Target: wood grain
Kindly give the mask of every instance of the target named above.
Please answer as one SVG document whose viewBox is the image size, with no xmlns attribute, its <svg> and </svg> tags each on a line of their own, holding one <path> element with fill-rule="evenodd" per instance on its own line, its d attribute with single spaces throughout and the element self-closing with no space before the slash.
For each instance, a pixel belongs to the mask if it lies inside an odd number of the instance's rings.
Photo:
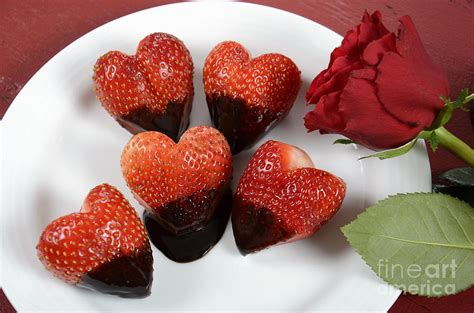
<svg viewBox="0 0 474 313">
<path fill-rule="evenodd" d="M 404 15 L 409 15 L 413 20 L 427 51 L 436 63 L 440 65 L 446 72 L 450 83 L 451 97 L 456 97 L 460 90 L 467 87 L 474 91 L 474 2 L 470 0 L 331 0 L 300 0 L 296 1 L 274 0 L 259 0 L 250 2 L 274 7 L 300 15 L 317 22 L 343 35 L 355 25 L 359 23 L 364 10 L 371 12 L 378 10 L 382 12 L 384 24 L 391 30 L 396 31 L 398 27 L 398 19 Z M 466 166 L 456 157 L 443 149 L 439 149 L 435 154 L 429 149 L 430 162 L 434 178 L 450 168 Z M 474 146 L 474 129 L 470 122 L 468 113 L 460 112 L 455 112 L 452 120 L 447 127 L 453 133 L 472 146 Z"/>
</svg>

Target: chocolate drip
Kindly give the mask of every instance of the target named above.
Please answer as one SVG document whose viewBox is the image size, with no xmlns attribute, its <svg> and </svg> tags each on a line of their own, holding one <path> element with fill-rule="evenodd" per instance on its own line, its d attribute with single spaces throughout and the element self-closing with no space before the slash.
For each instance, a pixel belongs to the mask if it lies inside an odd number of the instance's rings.
<svg viewBox="0 0 474 313">
<path fill-rule="evenodd" d="M 141 298 L 149 296 L 153 278 L 153 258 L 149 246 L 146 251 L 140 252 L 135 255 L 129 256 L 121 256 L 111 261 L 100 266 L 96 269 L 83 276 L 79 284 L 81 286 L 89 289 L 93 289 L 107 294 L 116 295 L 126 298 Z"/>
<path fill-rule="evenodd" d="M 205 223 L 187 230 L 178 232 L 172 231 L 168 225 L 159 217 L 152 213 L 145 211 L 143 215 L 144 223 L 151 241 L 164 254 L 170 259 L 177 262 L 190 262 L 200 258 L 206 254 L 220 239 L 224 232 L 228 222 L 231 210 L 232 202 L 232 194 L 229 187 L 219 199 L 219 203 L 217 204 L 213 213 Z"/>
</svg>

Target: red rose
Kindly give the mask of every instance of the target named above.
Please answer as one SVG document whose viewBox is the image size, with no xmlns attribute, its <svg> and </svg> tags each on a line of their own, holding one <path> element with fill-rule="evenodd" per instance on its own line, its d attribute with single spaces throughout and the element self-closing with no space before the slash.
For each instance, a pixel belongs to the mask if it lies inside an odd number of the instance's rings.
<svg viewBox="0 0 474 313">
<path fill-rule="evenodd" d="M 307 103 L 316 104 L 316 108 L 305 116 L 305 126 L 310 131 L 319 130 L 321 134 L 336 133 L 344 135 L 356 142 L 373 149 L 387 149 L 401 146 L 415 137 L 423 130 L 431 126 L 437 114 L 444 105 L 439 96 L 448 94 L 449 88 L 447 79 L 443 71 L 434 64 L 426 52 L 413 23 L 408 16 L 402 17 L 398 34 L 388 31 L 382 23 L 380 11 L 370 15 L 366 11 L 360 24 L 348 32 L 344 38 L 341 45 L 332 52 L 328 68 L 321 72 L 313 81 L 306 95 Z"/>
</svg>

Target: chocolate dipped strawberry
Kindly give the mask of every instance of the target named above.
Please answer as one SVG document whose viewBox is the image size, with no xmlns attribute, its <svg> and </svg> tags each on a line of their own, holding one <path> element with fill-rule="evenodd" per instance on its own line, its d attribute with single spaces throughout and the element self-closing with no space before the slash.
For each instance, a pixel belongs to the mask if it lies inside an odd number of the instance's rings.
<svg viewBox="0 0 474 313">
<path fill-rule="evenodd" d="M 38 256 L 43 265 L 56 276 L 66 282 L 110 294 L 118 295 L 122 297 L 143 297 L 149 295 L 152 282 L 153 260 L 150 244 L 143 225 L 136 212 L 120 192 L 114 186 L 103 184 L 92 189 L 86 197 L 79 213 L 73 213 L 59 218 L 50 223 L 43 232 L 36 248 Z"/>
<path fill-rule="evenodd" d="M 203 73 L 203 79 L 207 103 L 211 118 L 216 128 L 222 132 L 228 141 L 232 151 L 235 154 L 251 146 L 262 136 L 286 116 L 293 105 L 301 84 L 300 72 L 291 59 L 280 54 L 273 53 L 267 54 L 251 59 L 249 52 L 239 43 L 231 41 L 226 41 L 217 45 L 206 58 Z"/>
<path fill-rule="evenodd" d="M 177 144 L 164 134 L 157 132 L 144 132 L 136 135 L 129 141 L 122 154 L 121 161 L 122 173 L 128 185 L 137 199 L 146 209 L 144 216 L 146 228 L 153 243 L 170 259 L 180 262 L 192 261 L 204 255 L 221 238 L 229 218 L 231 207 L 231 198 L 229 187 L 232 171 L 232 158 L 230 149 L 223 135 L 216 129 L 204 125 L 187 129 Z"/>
<path fill-rule="evenodd" d="M 174 140 L 178 139 L 188 126 L 194 92 L 193 87 L 193 64 L 191 56 L 188 50 L 181 40 L 169 34 L 163 33 L 153 33 L 140 41 L 135 55 L 130 55 L 117 51 L 110 51 L 98 59 L 94 67 L 94 78 L 96 95 L 110 115 L 116 119 L 121 125 L 134 134 L 147 130 L 153 130 L 163 132 Z"/>
<path fill-rule="evenodd" d="M 346 189 L 345 183 L 339 178 L 325 171 L 314 168 L 312 161 L 305 152 L 293 146 L 275 141 L 268 141 L 257 150 L 244 171 L 233 199 L 232 222 L 235 239 L 238 247 L 242 254 L 252 253 L 274 245 L 295 241 L 311 236 L 337 212 L 341 205 L 345 195 Z"/>
</svg>

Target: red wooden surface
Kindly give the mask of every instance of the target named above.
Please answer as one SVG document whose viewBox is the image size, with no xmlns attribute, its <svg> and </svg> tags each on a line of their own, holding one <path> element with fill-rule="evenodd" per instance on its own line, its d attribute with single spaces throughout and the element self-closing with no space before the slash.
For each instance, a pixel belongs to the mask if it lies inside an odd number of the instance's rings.
<svg viewBox="0 0 474 313">
<path fill-rule="evenodd" d="M 179 1 L 153 0 L 84 0 L 80 1 L 60 0 L 0 0 L 0 47 L 2 52 L 0 60 L 0 116 L 1 118 L 16 95 L 38 69 L 65 46 L 87 32 L 115 18 L 143 9 L 159 5 Z M 396 29 L 398 17 L 406 14 L 410 15 L 414 21 L 428 52 L 438 64 L 445 68 L 450 81 L 453 96 L 463 87 L 474 87 L 474 41 L 472 33 L 474 29 L 474 5 L 473 0 L 301 0 L 257 0 L 252 2 L 271 6 L 301 15 L 328 27 L 341 34 L 359 22 L 364 9 L 371 11 L 377 9 L 382 12 L 386 25 L 391 29 Z M 402 295 L 389 312 L 474 312 L 474 288 L 471 289 L 455 296 L 440 298 L 430 298 Z M 469 144 L 474 146 L 474 132 L 467 114 L 458 111 L 448 126 L 450 130 Z M 442 149 L 434 154 L 430 152 L 430 160 L 434 176 L 450 168 L 465 166 L 462 162 Z M 15 312 L 0 289 L 0 313 Z"/>
</svg>

